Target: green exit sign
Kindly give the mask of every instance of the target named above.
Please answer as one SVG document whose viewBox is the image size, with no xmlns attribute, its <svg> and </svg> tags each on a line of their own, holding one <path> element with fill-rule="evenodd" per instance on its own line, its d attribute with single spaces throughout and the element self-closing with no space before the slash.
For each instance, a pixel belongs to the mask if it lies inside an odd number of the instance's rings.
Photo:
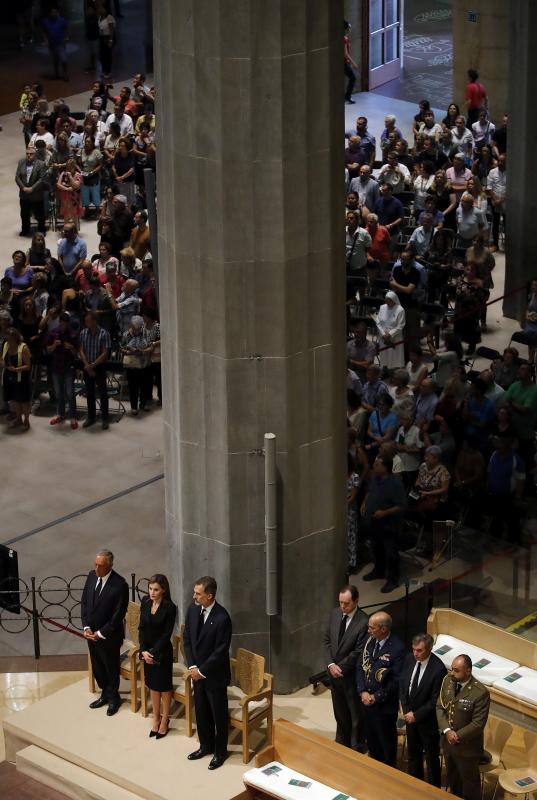
<svg viewBox="0 0 537 800">
<path fill-rule="evenodd" d="M 469 22 L 473 23 L 477 23 L 478 17 L 478 16 L 477 12 L 473 11 L 468 11 L 467 17 Z"/>
</svg>

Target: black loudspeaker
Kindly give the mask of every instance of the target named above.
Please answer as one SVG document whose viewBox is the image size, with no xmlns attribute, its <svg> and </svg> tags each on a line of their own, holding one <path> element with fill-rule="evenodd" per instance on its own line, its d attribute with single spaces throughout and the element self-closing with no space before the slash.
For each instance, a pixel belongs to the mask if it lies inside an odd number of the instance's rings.
<svg viewBox="0 0 537 800">
<path fill-rule="evenodd" d="M 16 551 L 4 545 L 0 545 L 0 606 L 14 613 L 20 614 L 21 611 L 20 604 L 18 558 Z"/>
</svg>

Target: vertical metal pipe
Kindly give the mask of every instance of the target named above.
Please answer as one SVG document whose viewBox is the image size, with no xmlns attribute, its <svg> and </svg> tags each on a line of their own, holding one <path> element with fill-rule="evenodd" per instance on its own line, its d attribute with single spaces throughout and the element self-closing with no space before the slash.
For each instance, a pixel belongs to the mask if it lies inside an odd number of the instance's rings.
<svg viewBox="0 0 537 800">
<path fill-rule="evenodd" d="M 35 577 L 31 577 L 32 610 L 32 622 L 33 630 L 34 652 L 34 657 L 37 661 L 40 657 L 40 646 L 39 623 L 39 617 L 37 608 L 36 591 L 36 581 Z"/>
<path fill-rule="evenodd" d="M 155 290 L 157 305 L 160 309 L 159 298 L 159 288 L 160 284 L 159 279 L 158 242 L 157 212 L 156 207 L 156 176 L 154 170 L 145 167 L 143 171 L 144 177 L 144 183 L 150 235 L 151 251 L 155 281 Z"/>
<path fill-rule="evenodd" d="M 266 614 L 270 616 L 278 615 L 278 581 L 277 558 L 277 497 L 276 474 L 276 435 L 267 432 L 264 437 L 265 467 L 265 537 L 266 559 Z"/>
</svg>

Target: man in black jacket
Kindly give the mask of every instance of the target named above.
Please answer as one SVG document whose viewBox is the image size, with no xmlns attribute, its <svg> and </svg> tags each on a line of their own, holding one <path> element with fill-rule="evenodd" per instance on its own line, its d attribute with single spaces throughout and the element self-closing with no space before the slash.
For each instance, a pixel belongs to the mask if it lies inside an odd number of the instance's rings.
<svg viewBox="0 0 537 800">
<path fill-rule="evenodd" d="M 35 148 L 28 146 L 26 150 L 26 157 L 18 162 L 15 177 L 15 181 L 19 189 L 19 193 L 21 224 L 21 237 L 30 235 L 31 214 L 34 213 L 38 223 L 38 228 L 42 233 L 46 233 L 45 221 L 44 192 L 48 187 L 46 181 L 47 169 L 44 162 L 37 160 Z"/>
<path fill-rule="evenodd" d="M 200 748 L 188 755 L 188 760 L 196 760 L 208 754 L 215 753 L 207 768 L 213 770 L 221 766 L 227 758 L 228 718 L 227 688 L 231 678 L 229 651 L 232 633 L 232 624 L 228 613 L 215 599 L 217 588 L 216 580 L 210 576 L 204 576 L 195 581 L 193 597 L 194 602 L 187 611 L 184 634 L 184 644 L 186 661 L 194 686 L 194 695 L 196 718 Z"/>
<path fill-rule="evenodd" d="M 406 723 L 408 754 L 408 773 L 422 781 L 424 777 L 423 764 L 423 753 L 425 753 L 429 783 L 437 787 L 441 787 L 441 775 L 438 725 L 436 715 L 436 706 L 441 685 L 447 671 L 441 660 L 432 651 L 433 639 L 428 633 L 420 633 L 412 638 L 412 654 L 408 654 L 404 665 L 399 684 L 400 692 L 400 701 Z"/>
<path fill-rule="evenodd" d="M 356 663 L 362 658 L 363 647 L 367 637 L 367 616 L 358 608 L 359 594 L 356 586 L 347 584 L 341 587 L 339 594 L 339 605 L 330 612 L 323 637 L 325 660 L 330 678 L 332 701 L 337 726 L 335 742 L 362 752 L 366 752 L 363 713 L 355 682 Z"/>
<path fill-rule="evenodd" d="M 129 595 L 126 580 L 112 569 L 114 557 L 110 550 L 100 550 L 95 557 L 95 569 L 89 573 L 83 590 L 81 602 L 81 615 L 85 638 L 87 639 L 94 676 L 101 690 L 101 696 L 90 704 L 90 708 L 99 708 L 108 704 L 107 715 L 112 716 L 117 712 L 121 703 L 119 692 L 120 670 L 120 651 L 124 636 L 124 619 L 128 605 Z"/>
</svg>

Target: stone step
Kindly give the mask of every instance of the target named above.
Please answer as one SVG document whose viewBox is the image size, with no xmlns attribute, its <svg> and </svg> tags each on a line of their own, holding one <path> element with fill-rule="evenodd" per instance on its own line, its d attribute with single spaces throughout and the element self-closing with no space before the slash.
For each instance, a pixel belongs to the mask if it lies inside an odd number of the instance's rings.
<svg viewBox="0 0 537 800">
<path fill-rule="evenodd" d="M 18 771 L 65 795 L 73 800 L 144 800 L 141 796 L 133 793 L 87 770 L 61 758 L 35 745 L 31 745 L 17 752 L 16 757 L 16 767 Z"/>
</svg>

